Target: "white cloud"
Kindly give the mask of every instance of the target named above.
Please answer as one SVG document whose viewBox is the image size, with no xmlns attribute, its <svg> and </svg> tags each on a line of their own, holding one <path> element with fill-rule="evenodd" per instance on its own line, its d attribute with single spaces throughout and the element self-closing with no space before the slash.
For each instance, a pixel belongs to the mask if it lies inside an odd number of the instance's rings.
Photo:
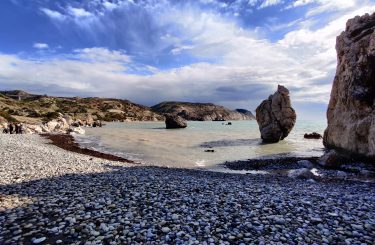
<svg viewBox="0 0 375 245">
<path fill-rule="evenodd" d="M 95 62 L 125 62 L 127 63 L 131 61 L 131 58 L 127 55 L 126 55 L 124 51 L 120 50 L 116 50 L 112 51 L 105 48 L 99 47 L 96 47 L 92 48 L 78 49 L 74 50 L 76 57 L 78 57 L 83 60 Z"/>
<path fill-rule="evenodd" d="M 260 6 L 259 5 L 259 9 L 260 9 L 272 6 L 278 5 L 283 3 L 285 1 L 281 0 L 264 0 Z"/>
<path fill-rule="evenodd" d="M 206 61 L 171 69 L 160 69 L 150 66 L 138 64 L 123 51 L 98 47 L 75 50 L 72 54 L 45 61 L 24 59 L 17 56 L 0 55 L 0 84 L 16 82 L 46 86 L 58 86 L 75 93 L 83 92 L 96 95 L 128 98 L 140 103 L 155 103 L 161 100 L 195 100 L 234 104 L 238 101 L 246 101 L 251 108 L 255 108 L 264 97 L 273 92 L 279 82 L 291 89 L 293 102 L 302 102 L 327 103 L 336 66 L 335 39 L 345 28 L 346 19 L 375 10 L 375 5 L 363 5 L 359 8 L 343 4 L 347 7 L 340 8 L 327 24 L 319 27 L 303 24 L 288 23 L 284 26 L 297 26 L 297 29 L 286 34 L 280 41 L 274 42 L 261 38 L 256 30 L 243 29 L 234 21 L 213 12 L 202 12 L 189 5 L 182 8 L 166 8 L 163 4 L 153 8 L 151 17 L 157 19 L 157 26 L 168 27 L 168 32 L 158 33 L 157 39 L 161 48 L 172 55 L 185 54 L 197 60 Z M 315 6 L 312 12 L 318 13 L 320 7 L 331 4 L 320 0 L 322 4 Z M 235 92 L 230 92 L 227 87 L 235 88 Z M 95 30 L 95 26 L 91 26 L 90 31 Z M 277 1 L 266 1 L 270 4 Z M 305 21 L 311 21 L 308 16 Z"/>
<path fill-rule="evenodd" d="M 61 21 L 65 20 L 66 18 L 66 16 L 57 11 L 51 10 L 47 8 L 41 8 L 40 10 L 49 17 L 56 20 Z"/>
<path fill-rule="evenodd" d="M 312 16 L 323 13 L 324 12 L 331 12 L 349 10 L 356 7 L 358 5 L 357 3 L 358 1 L 365 2 L 361 0 L 317 0 L 315 1 L 318 5 L 318 6 L 308 11 L 307 16 Z"/>
<path fill-rule="evenodd" d="M 78 18 L 86 17 L 90 17 L 94 15 L 93 14 L 89 12 L 82 8 L 74 8 L 70 6 L 69 8 L 68 6 L 68 11 L 71 16 Z"/>
<path fill-rule="evenodd" d="M 105 1 L 104 0 L 103 5 L 106 9 L 111 10 L 115 9 L 119 6 L 117 4 L 107 1 Z"/>
<path fill-rule="evenodd" d="M 258 2 L 258 0 L 248 0 L 248 5 L 251 6 L 255 6 Z"/>
<path fill-rule="evenodd" d="M 34 43 L 33 46 L 34 48 L 41 49 L 45 49 L 49 48 L 49 45 L 45 43 Z"/>
<path fill-rule="evenodd" d="M 180 54 L 185 50 L 190 50 L 194 48 L 193 46 L 186 45 L 184 46 L 178 46 L 174 48 L 169 52 L 172 52 L 170 53 L 174 55 L 178 55 Z"/>
</svg>

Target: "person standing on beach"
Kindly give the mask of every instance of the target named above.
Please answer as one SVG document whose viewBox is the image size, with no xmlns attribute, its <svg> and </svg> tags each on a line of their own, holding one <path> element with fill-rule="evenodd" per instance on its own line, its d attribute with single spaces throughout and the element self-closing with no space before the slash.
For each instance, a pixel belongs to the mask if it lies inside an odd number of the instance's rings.
<svg viewBox="0 0 375 245">
<path fill-rule="evenodd" d="M 17 122 L 15 125 L 15 134 L 19 134 L 19 125 Z"/>
<path fill-rule="evenodd" d="M 9 133 L 12 134 L 13 134 L 14 127 L 13 123 L 10 123 L 9 126 Z"/>
<path fill-rule="evenodd" d="M 21 134 L 25 133 L 24 132 L 24 128 L 23 124 L 20 123 L 19 128 L 20 131 L 18 132 Z"/>
</svg>

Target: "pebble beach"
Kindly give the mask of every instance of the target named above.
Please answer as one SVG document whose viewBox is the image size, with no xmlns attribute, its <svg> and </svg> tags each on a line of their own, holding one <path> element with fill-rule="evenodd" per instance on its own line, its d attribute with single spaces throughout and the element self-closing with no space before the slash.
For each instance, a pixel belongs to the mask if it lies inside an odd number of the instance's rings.
<svg viewBox="0 0 375 245">
<path fill-rule="evenodd" d="M 375 235 L 375 184 L 357 181 L 312 181 L 288 178 L 284 176 L 231 174 L 189 169 L 161 168 L 107 160 L 63 150 L 51 144 L 49 140 L 37 135 L 0 135 L 0 244 L 253 244 L 373 244 Z"/>
</svg>

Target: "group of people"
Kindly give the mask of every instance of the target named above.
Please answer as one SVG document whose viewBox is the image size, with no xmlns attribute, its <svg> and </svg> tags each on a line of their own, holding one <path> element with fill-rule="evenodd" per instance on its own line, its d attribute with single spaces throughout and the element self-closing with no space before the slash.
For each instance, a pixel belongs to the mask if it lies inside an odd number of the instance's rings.
<svg viewBox="0 0 375 245">
<path fill-rule="evenodd" d="M 11 134 L 23 134 L 24 132 L 24 128 L 22 124 L 20 123 L 9 123 L 7 128 L 4 128 L 3 133 L 8 134 L 8 133 Z"/>
</svg>

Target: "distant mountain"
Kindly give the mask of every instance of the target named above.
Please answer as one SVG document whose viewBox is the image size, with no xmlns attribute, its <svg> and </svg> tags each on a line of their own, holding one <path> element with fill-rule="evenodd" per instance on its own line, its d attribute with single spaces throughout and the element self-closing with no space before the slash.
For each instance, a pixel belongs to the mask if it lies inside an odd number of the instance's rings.
<svg viewBox="0 0 375 245">
<path fill-rule="evenodd" d="M 255 118 L 254 114 L 250 111 L 245 109 L 238 109 L 234 110 L 242 114 L 247 115 L 253 119 L 255 119 Z"/>
<path fill-rule="evenodd" d="M 151 107 L 154 112 L 161 114 L 172 114 L 180 116 L 186 120 L 201 121 L 211 121 L 234 120 L 251 120 L 255 117 L 247 113 L 243 113 L 236 111 L 234 111 L 222 106 L 209 103 L 200 103 L 178 102 L 163 102 Z"/>
<path fill-rule="evenodd" d="M 20 90 L 13 90 L 9 91 L 0 91 L 0 95 L 2 95 L 6 97 L 18 100 L 22 100 L 37 99 L 42 97 L 44 96 L 38 95 L 30 94 L 24 91 Z"/>
</svg>

